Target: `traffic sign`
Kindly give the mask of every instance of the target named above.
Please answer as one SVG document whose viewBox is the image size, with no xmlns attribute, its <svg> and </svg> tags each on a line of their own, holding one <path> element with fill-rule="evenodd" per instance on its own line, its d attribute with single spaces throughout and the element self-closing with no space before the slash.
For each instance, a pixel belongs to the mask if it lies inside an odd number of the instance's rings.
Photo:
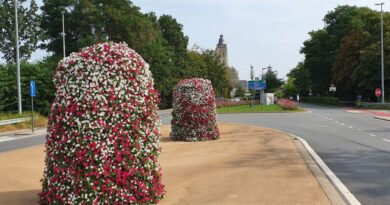
<svg viewBox="0 0 390 205">
<path fill-rule="evenodd" d="M 382 93 L 382 92 L 380 88 L 376 88 L 375 93 L 376 97 L 380 97 Z"/>
<path fill-rule="evenodd" d="M 31 97 L 35 97 L 36 95 L 36 86 L 35 81 L 30 81 L 30 95 Z"/>
<path fill-rule="evenodd" d="M 266 89 L 266 82 L 264 80 L 260 80 L 254 81 L 256 80 L 250 80 L 252 81 L 248 81 L 248 88 L 251 90 L 262 90 Z"/>
</svg>

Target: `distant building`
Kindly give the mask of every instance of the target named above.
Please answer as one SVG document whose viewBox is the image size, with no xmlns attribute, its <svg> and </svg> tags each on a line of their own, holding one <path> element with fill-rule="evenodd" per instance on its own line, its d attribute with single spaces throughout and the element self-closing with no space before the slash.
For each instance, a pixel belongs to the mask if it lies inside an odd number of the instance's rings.
<svg viewBox="0 0 390 205">
<path fill-rule="evenodd" d="M 246 80 L 239 80 L 239 85 L 246 89 L 248 89 L 248 81 Z"/>
<path fill-rule="evenodd" d="M 220 35 L 220 37 L 217 45 L 215 50 L 217 58 L 219 59 L 220 63 L 228 67 L 228 58 L 227 45 L 228 44 L 224 43 L 223 35 Z"/>
</svg>

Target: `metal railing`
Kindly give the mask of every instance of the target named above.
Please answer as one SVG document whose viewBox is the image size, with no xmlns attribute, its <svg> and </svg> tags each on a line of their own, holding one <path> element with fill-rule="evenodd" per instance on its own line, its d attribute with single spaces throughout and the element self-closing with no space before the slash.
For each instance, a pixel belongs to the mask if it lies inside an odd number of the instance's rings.
<svg viewBox="0 0 390 205">
<path fill-rule="evenodd" d="M 26 121 L 31 120 L 31 117 L 28 117 L 24 118 L 20 118 L 5 120 L 0 121 L 0 126 L 10 124 L 18 123 Z"/>
</svg>

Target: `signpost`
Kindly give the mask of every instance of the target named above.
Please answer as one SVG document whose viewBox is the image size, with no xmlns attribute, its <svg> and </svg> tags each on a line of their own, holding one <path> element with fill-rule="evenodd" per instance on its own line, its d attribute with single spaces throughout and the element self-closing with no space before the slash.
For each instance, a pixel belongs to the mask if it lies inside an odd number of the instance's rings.
<svg viewBox="0 0 390 205">
<path fill-rule="evenodd" d="M 254 81 L 256 80 L 251 80 L 249 81 L 248 82 L 248 88 L 251 90 L 262 90 L 266 89 L 266 82 L 264 80 L 260 80 Z"/>
<path fill-rule="evenodd" d="M 32 105 L 32 131 L 34 134 L 34 98 L 36 95 L 36 86 L 35 81 L 31 80 L 30 83 L 30 93 Z"/>
<path fill-rule="evenodd" d="M 336 91 L 336 87 L 332 84 L 329 88 L 330 93 L 331 92 L 335 92 Z"/>
<path fill-rule="evenodd" d="M 258 90 L 262 90 L 266 89 L 266 82 L 263 80 L 251 80 L 249 81 L 248 82 L 248 88 L 249 90 L 253 90 L 257 91 Z M 262 109 L 262 104 L 261 106 L 261 111 Z M 260 96 L 261 98 L 261 93 Z"/>
</svg>

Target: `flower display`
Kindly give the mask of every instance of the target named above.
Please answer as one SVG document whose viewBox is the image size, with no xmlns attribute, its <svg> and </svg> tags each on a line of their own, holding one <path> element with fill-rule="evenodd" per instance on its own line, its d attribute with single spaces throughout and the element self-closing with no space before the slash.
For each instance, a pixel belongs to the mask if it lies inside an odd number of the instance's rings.
<svg viewBox="0 0 390 205">
<path fill-rule="evenodd" d="M 157 105 L 158 101 L 158 93 L 154 88 L 154 82 L 148 65 L 140 55 L 123 43 L 113 43 L 109 42 L 95 45 L 83 49 L 77 53 L 73 53 L 59 62 L 54 78 L 56 93 L 54 101 L 51 107 L 45 146 L 46 152 L 45 167 L 42 182 L 42 190 L 39 195 L 41 204 L 143 204 L 157 203 L 165 194 L 164 186 L 161 181 L 161 168 L 157 161 L 160 151 L 160 122 Z"/>
<path fill-rule="evenodd" d="M 170 137 L 172 140 L 183 141 L 205 141 L 218 139 L 220 134 L 216 122 L 216 113 L 215 94 L 211 82 L 208 80 L 200 78 L 194 78 L 190 79 L 185 79 L 180 81 L 173 91 L 173 101 L 172 122 L 171 120 L 172 130 Z"/>
<path fill-rule="evenodd" d="M 288 99 L 282 98 L 277 101 L 277 104 L 285 110 L 297 110 L 298 108 L 298 107 L 297 103 L 293 101 Z"/>
</svg>

